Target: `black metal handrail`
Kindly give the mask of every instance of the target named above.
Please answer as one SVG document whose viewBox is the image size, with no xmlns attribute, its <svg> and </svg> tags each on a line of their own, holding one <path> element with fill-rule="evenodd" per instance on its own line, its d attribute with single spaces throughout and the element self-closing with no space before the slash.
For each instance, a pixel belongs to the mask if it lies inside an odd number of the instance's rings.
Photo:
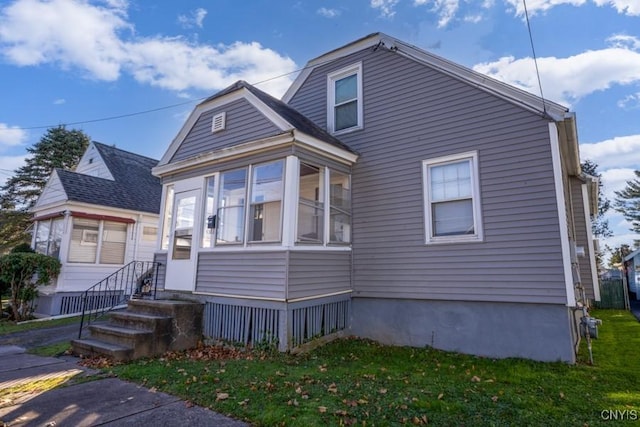
<svg viewBox="0 0 640 427">
<path fill-rule="evenodd" d="M 131 298 L 144 298 L 155 299 L 158 279 L 158 267 L 162 264 L 152 261 L 133 261 L 111 274 L 85 291 L 82 296 L 82 313 L 78 338 L 82 337 L 83 328 L 113 309 L 124 304 Z"/>
</svg>

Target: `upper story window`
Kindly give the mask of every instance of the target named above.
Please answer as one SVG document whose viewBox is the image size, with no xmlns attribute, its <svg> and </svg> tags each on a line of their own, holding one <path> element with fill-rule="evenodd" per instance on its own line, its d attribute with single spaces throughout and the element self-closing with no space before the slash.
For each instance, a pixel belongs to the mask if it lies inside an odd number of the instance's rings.
<svg viewBox="0 0 640 427">
<path fill-rule="evenodd" d="M 481 241 L 482 237 L 478 172 L 477 151 L 458 155 L 444 157 L 423 161 L 423 175 L 425 195 L 425 219 L 426 243 L 449 243 L 461 241 Z"/>
<path fill-rule="evenodd" d="M 363 128 L 362 74 L 362 64 L 359 63 L 351 66 L 328 75 L 328 91 L 327 112 L 328 116 L 327 121 L 329 132 L 338 133 Z"/>
</svg>

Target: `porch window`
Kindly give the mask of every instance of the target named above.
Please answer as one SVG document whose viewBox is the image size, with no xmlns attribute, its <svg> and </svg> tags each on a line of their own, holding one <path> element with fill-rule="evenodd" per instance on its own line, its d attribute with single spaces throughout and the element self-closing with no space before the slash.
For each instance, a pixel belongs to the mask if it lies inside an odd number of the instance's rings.
<svg viewBox="0 0 640 427">
<path fill-rule="evenodd" d="M 330 171 L 330 221 L 329 228 L 330 232 L 329 239 L 330 243 L 349 243 L 351 240 L 351 201 L 350 176 L 346 174 L 336 171 Z"/>
<path fill-rule="evenodd" d="M 328 76 L 328 126 L 331 132 L 338 132 L 363 128 L 362 83 L 362 64 L 359 63 L 333 73 Z"/>
<path fill-rule="evenodd" d="M 73 218 L 73 226 L 69 250 L 68 262 L 73 263 L 96 263 L 97 259 L 102 264 L 124 264 L 126 246 L 127 228 L 127 224 L 118 222 L 97 220 L 81 218 Z"/>
<path fill-rule="evenodd" d="M 164 214 L 162 226 L 162 234 L 161 249 L 167 250 L 169 245 L 172 218 L 172 214 L 174 194 L 174 188 L 172 184 L 166 187 L 165 193 Z"/>
<path fill-rule="evenodd" d="M 351 204 L 350 175 L 341 172 L 304 163 L 300 163 L 297 235 L 296 239 L 299 244 L 351 243 Z"/>
<path fill-rule="evenodd" d="M 425 216 L 427 235 L 425 240 L 429 243 L 482 240 L 478 178 L 477 169 L 477 152 L 423 161 L 423 168 L 425 191 Z"/>
<path fill-rule="evenodd" d="M 283 187 L 283 178 L 284 162 L 281 160 L 274 162 L 253 166 L 252 173 L 251 198 L 249 217 L 249 241 L 280 241 L 281 218 Z"/>
<path fill-rule="evenodd" d="M 243 168 L 222 173 L 220 176 L 220 193 L 218 213 L 217 244 L 224 244 L 243 243 L 244 239 L 245 206 L 247 175 L 247 168 Z"/>
<path fill-rule="evenodd" d="M 300 162 L 299 189 L 298 220 L 297 235 L 297 241 L 304 243 L 322 243 L 324 234 L 324 169 Z"/>
<path fill-rule="evenodd" d="M 59 254 L 63 232 L 64 218 L 57 218 L 41 221 L 37 221 L 36 228 L 34 250 L 39 253 L 57 258 L 59 258 Z"/>
</svg>

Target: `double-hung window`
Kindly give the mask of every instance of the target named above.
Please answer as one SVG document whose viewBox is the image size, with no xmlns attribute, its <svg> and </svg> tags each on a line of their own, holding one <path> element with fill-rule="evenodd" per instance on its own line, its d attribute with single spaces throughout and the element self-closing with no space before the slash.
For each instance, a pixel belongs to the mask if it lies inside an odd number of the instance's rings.
<svg viewBox="0 0 640 427">
<path fill-rule="evenodd" d="M 362 74 L 362 64 L 360 63 L 351 66 L 328 75 L 328 95 L 327 110 L 328 120 L 327 120 L 329 131 L 335 133 L 345 132 L 351 130 L 361 129 L 363 125 Z"/>
<path fill-rule="evenodd" d="M 482 238 L 477 151 L 458 155 L 444 157 L 423 161 L 423 173 L 425 200 L 425 217 L 426 243 L 448 243 L 460 241 L 478 241 Z"/>
</svg>

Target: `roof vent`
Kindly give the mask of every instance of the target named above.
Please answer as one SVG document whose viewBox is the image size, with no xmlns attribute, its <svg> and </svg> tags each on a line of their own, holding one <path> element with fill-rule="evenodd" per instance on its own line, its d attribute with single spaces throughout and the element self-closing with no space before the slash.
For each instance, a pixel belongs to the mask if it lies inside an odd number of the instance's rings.
<svg viewBox="0 0 640 427">
<path fill-rule="evenodd" d="M 224 130 L 226 125 L 226 114 L 227 113 L 223 112 L 213 116 L 212 123 L 212 133 L 215 133 Z"/>
</svg>

